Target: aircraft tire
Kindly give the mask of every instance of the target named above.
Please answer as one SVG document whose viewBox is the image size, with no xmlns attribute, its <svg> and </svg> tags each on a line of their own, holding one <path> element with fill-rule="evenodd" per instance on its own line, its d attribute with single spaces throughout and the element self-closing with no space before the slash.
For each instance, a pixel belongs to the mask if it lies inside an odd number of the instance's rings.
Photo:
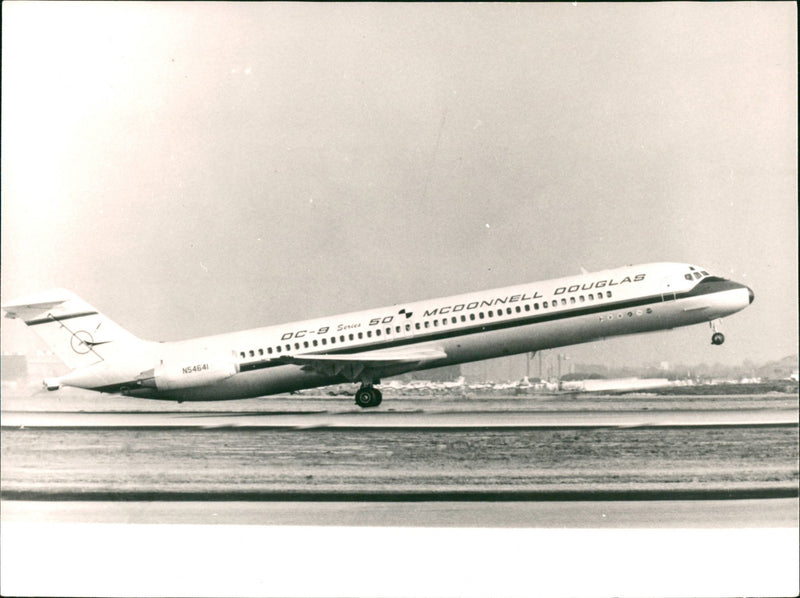
<svg viewBox="0 0 800 598">
<path fill-rule="evenodd" d="M 363 387 L 358 390 L 355 395 L 355 402 L 360 408 L 365 408 L 377 406 L 381 401 L 381 396 L 379 391 L 371 387 Z"/>
<path fill-rule="evenodd" d="M 717 332 L 712 335 L 712 344 L 715 345 L 722 345 L 724 342 L 725 338 L 723 334 L 719 332 Z"/>
</svg>

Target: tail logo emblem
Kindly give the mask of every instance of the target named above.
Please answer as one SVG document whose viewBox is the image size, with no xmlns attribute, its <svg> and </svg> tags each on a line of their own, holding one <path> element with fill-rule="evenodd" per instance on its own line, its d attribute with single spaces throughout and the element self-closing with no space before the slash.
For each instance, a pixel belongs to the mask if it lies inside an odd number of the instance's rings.
<svg viewBox="0 0 800 598">
<path fill-rule="evenodd" d="M 71 347 L 74 352 L 80 354 L 85 354 L 91 351 L 94 344 L 92 335 L 88 332 L 83 330 L 80 330 L 72 334 L 71 343 Z"/>
</svg>

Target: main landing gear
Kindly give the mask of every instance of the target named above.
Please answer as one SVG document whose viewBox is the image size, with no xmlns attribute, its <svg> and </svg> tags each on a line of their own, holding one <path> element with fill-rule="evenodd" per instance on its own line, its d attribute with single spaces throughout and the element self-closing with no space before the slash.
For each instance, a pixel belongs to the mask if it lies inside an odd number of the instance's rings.
<svg viewBox="0 0 800 598">
<path fill-rule="evenodd" d="M 718 328 L 721 323 L 721 320 L 710 321 L 710 325 L 713 331 L 711 341 L 712 345 L 722 345 L 725 340 L 724 334 L 719 331 Z"/>
<path fill-rule="evenodd" d="M 362 386 L 355 394 L 355 402 L 360 408 L 376 407 L 381 404 L 382 398 L 382 393 L 377 389 L 370 385 L 368 386 Z"/>
</svg>

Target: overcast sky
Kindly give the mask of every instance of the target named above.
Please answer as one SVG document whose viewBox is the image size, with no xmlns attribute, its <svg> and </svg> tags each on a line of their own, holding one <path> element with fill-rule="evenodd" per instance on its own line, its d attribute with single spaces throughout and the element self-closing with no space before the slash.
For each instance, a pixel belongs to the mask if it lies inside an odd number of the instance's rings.
<svg viewBox="0 0 800 598">
<path fill-rule="evenodd" d="M 685 260 L 752 286 L 757 299 L 750 308 L 725 320 L 726 345 L 712 348 L 707 326 L 570 348 L 575 361 L 612 364 L 670 361 L 735 363 L 779 358 L 797 352 L 797 109 L 796 8 L 794 3 L 498 4 L 7 3 L 3 5 L 2 222 L 2 299 L 61 285 L 70 288 L 135 334 L 148 339 L 173 340 L 536 280 L 632 263 Z M 3 321 L 3 350 L 25 350 L 32 337 L 18 322 Z"/>
</svg>

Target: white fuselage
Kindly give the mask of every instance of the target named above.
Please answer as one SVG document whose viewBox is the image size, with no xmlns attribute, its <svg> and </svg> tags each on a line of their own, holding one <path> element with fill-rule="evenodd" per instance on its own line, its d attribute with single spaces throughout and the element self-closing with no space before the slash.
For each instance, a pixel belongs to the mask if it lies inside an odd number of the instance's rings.
<svg viewBox="0 0 800 598">
<path fill-rule="evenodd" d="M 752 292 L 744 285 L 709 275 L 704 269 L 686 264 L 654 263 L 380 308 L 183 341 L 161 343 L 143 342 L 127 353 L 72 373 L 62 379 L 61 384 L 144 397 L 178 400 L 213 400 L 246 398 L 344 382 L 377 383 L 382 376 L 592 341 L 607 337 L 661 330 L 711 321 L 743 309 L 752 301 Z"/>
</svg>

